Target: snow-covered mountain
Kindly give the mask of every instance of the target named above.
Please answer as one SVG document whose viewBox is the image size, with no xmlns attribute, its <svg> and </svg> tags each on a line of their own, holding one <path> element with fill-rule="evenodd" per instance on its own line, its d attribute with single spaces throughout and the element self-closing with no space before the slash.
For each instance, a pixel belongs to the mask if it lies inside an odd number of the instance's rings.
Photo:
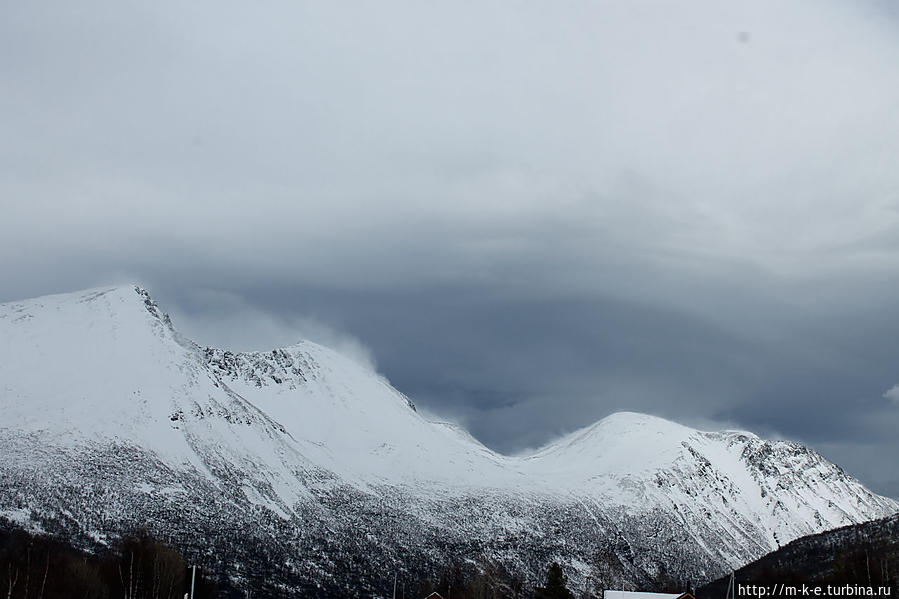
<svg viewBox="0 0 899 599">
<path fill-rule="evenodd" d="M 314 595 L 385 595 L 396 571 L 415 578 L 452 562 L 492 563 L 529 581 L 553 559 L 567 564 L 578 583 L 639 583 L 664 573 L 697 581 L 709 580 L 801 536 L 898 512 L 898 502 L 876 495 L 816 453 L 795 443 L 765 441 L 746 431 L 702 432 L 644 414 L 617 413 L 525 457 L 496 454 L 453 425 L 428 421 L 382 377 L 327 348 L 308 342 L 269 352 L 236 353 L 201 347 L 180 335 L 146 292 L 134 286 L 44 297 L 0 306 L 0 516 L 28 526 L 107 543 L 123 532 L 142 526 L 185 547 L 192 556 L 228 573 L 239 585 L 263 574 L 271 590 L 295 583 Z"/>
</svg>

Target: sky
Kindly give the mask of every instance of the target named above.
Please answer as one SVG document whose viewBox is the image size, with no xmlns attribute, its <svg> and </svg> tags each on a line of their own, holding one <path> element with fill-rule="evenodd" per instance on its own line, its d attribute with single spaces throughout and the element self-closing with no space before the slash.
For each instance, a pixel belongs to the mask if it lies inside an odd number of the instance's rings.
<svg viewBox="0 0 899 599">
<path fill-rule="evenodd" d="M 483 443 L 503 453 L 523 452 L 620 410 L 642 411 L 706 429 L 737 428 L 808 444 L 879 492 L 899 498 L 899 45 L 899 10 L 884 0 L 625 1 L 285 2 L 138 2 L 86 0 L 78 3 L 6 3 L 0 25 L 0 302 L 131 281 L 146 287 L 179 328 L 201 344 L 264 350 L 308 338 L 332 346 L 377 369 L 429 416 L 461 422 Z"/>
</svg>

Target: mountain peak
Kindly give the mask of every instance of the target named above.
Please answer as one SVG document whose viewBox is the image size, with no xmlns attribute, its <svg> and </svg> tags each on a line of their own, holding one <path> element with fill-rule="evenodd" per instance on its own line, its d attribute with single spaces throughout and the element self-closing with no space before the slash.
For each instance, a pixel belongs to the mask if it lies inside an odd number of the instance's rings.
<svg viewBox="0 0 899 599">
<path fill-rule="evenodd" d="M 666 429 L 672 427 L 687 428 L 670 420 L 650 414 L 631 411 L 617 411 L 600 420 L 596 425 L 614 426 L 618 427 L 639 428 Z"/>
<path fill-rule="evenodd" d="M 81 311 L 102 310 L 106 316 L 115 316 L 118 309 L 125 306 L 137 306 L 143 304 L 151 314 L 160 318 L 164 316 L 150 296 L 148 291 L 136 284 L 96 287 L 73 292 L 52 294 L 0 304 L 0 312 L 7 313 L 29 314 L 33 317 L 44 312 Z"/>
<path fill-rule="evenodd" d="M 609 448 L 609 444 L 643 445 L 655 438 L 666 438 L 676 444 L 682 438 L 698 431 L 665 419 L 648 414 L 628 411 L 619 411 L 611 414 L 592 424 L 567 434 L 539 449 L 535 454 L 545 454 L 581 448 L 591 451 L 599 447 Z M 602 451 L 607 455 L 609 451 Z"/>
</svg>

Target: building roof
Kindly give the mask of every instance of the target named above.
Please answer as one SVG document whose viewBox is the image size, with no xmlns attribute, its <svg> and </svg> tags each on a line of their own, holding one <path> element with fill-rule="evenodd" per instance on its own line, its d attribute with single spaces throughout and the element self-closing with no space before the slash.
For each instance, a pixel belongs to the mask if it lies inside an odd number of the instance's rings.
<svg viewBox="0 0 899 599">
<path fill-rule="evenodd" d="M 690 593 L 661 593 L 647 592 L 629 591 L 605 590 L 603 594 L 604 599 L 694 599 Z"/>
</svg>

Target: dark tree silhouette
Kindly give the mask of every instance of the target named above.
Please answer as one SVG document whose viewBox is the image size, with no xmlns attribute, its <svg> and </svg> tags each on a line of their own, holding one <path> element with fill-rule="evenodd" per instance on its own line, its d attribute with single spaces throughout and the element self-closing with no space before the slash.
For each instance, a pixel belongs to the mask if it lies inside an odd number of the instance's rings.
<svg viewBox="0 0 899 599">
<path fill-rule="evenodd" d="M 567 578 L 564 574 L 561 567 L 558 563 L 554 562 L 548 568 L 545 586 L 535 588 L 534 599 L 574 599 L 571 592 L 567 587 Z"/>
</svg>

